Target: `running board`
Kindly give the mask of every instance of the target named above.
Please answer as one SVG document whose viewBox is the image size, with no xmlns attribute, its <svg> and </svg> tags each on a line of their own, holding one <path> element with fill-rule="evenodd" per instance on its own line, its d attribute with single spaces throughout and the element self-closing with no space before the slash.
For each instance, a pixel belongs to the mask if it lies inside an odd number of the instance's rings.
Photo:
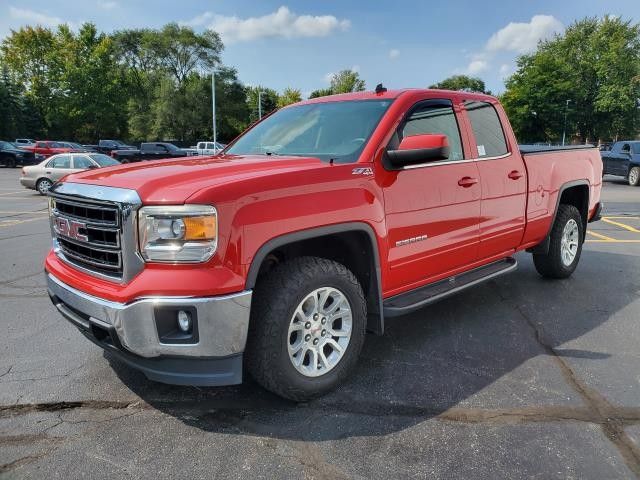
<svg viewBox="0 0 640 480">
<path fill-rule="evenodd" d="M 383 302 L 383 309 L 385 317 L 393 317 L 407 314 L 470 287 L 510 272 L 517 268 L 517 262 L 514 258 L 510 257 L 463 273 L 462 273 L 408 292 L 391 297 Z"/>
</svg>

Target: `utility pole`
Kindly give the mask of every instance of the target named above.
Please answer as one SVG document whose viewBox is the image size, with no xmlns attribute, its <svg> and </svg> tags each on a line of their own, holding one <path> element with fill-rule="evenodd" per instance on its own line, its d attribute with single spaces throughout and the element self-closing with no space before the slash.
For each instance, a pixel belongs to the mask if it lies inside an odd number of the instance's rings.
<svg viewBox="0 0 640 480">
<path fill-rule="evenodd" d="M 565 110 L 564 115 L 564 123 L 562 141 L 562 146 L 565 146 L 566 126 L 567 122 L 567 118 L 568 106 L 571 101 L 572 100 L 566 100 Z"/>
<path fill-rule="evenodd" d="M 258 110 L 259 120 L 261 120 L 262 116 L 261 96 L 262 91 L 258 90 Z"/>
<path fill-rule="evenodd" d="M 215 88 L 215 68 L 212 72 L 211 79 L 212 85 L 211 83 L 212 95 L 212 111 L 213 133 L 213 140 L 215 145 L 217 145 L 217 140 L 216 117 L 216 111 Z"/>
</svg>

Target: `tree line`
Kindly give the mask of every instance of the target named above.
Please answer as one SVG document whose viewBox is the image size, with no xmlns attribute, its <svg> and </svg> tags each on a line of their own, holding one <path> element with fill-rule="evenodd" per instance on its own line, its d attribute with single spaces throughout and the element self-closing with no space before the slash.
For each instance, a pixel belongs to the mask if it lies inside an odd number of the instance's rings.
<svg viewBox="0 0 640 480">
<path fill-rule="evenodd" d="M 230 140 L 257 119 L 260 110 L 264 114 L 303 99 L 300 89 L 287 88 L 280 92 L 264 86 L 247 86 L 240 81 L 236 69 L 222 64 L 220 57 L 224 47 L 218 33 L 209 30 L 199 33 L 190 28 L 172 23 L 158 29 L 129 29 L 109 33 L 99 32 L 93 23 L 85 23 L 75 32 L 65 25 L 56 28 L 24 27 L 13 32 L 0 43 L 0 138 L 28 137 L 71 139 L 90 143 L 100 138 L 115 137 L 133 141 L 155 139 L 193 141 L 211 137 L 211 72 L 215 71 L 217 128 L 219 139 Z M 566 126 L 567 135 L 581 141 L 609 140 L 637 136 L 640 128 L 640 26 L 616 17 L 588 18 L 575 22 L 562 34 L 539 44 L 535 52 L 518 57 L 516 71 L 505 82 L 505 91 L 500 97 L 520 142 L 557 142 Z M 365 90 L 366 84 L 354 70 L 344 70 L 332 75 L 329 87 L 312 91 L 309 98 Z M 455 75 L 429 87 L 490 93 L 481 78 Z"/>
<path fill-rule="evenodd" d="M 258 118 L 259 109 L 264 115 L 275 109 L 302 100 L 301 90 L 289 87 L 280 92 L 261 86 L 247 86 L 241 83 L 234 68 L 223 65 L 220 60 L 223 44 L 218 34 L 209 30 L 199 34 L 190 28 L 171 23 L 160 29 L 128 29 L 108 34 L 98 31 L 93 23 L 85 23 L 75 33 L 66 24 L 54 29 L 39 27 L 25 27 L 12 32 L 0 46 L 0 138 L 26 137 L 72 139 L 87 143 L 106 137 L 125 138 L 130 140 L 167 139 L 191 141 L 212 137 L 211 72 L 215 72 L 217 131 L 220 140 L 230 140 Z M 331 83 L 336 92 L 347 91 L 341 79 L 346 74 L 339 72 Z M 360 81 L 353 88 L 364 89 L 364 82 Z"/>
</svg>

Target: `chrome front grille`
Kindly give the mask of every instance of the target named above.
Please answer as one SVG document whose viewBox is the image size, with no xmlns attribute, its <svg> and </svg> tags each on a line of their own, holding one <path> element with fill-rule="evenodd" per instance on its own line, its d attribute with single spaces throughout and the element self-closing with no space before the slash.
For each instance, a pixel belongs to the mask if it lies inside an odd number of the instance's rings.
<svg viewBox="0 0 640 480">
<path fill-rule="evenodd" d="M 142 269 L 143 261 L 137 253 L 135 214 L 140 205 L 140 201 L 135 191 L 117 188 L 68 183 L 61 183 L 53 186 L 49 193 L 51 226 L 55 253 L 63 260 L 74 267 L 98 277 L 120 282 L 129 280 Z"/>
<path fill-rule="evenodd" d="M 54 196 L 51 205 L 51 210 L 53 229 L 61 251 L 67 259 L 83 268 L 94 270 L 102 274 L 118 278 L 122 277 L 123 269 L 120 245 L 120 237 L 121 233 L 118 207 L 110 204 L 85 203 Z"/>
</svg>

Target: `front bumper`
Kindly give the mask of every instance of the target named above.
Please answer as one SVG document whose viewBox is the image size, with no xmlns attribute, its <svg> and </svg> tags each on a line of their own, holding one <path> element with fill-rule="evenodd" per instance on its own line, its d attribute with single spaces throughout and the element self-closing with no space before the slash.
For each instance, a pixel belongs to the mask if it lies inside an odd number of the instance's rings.
<svg viewBox="0 0 640 480">
<path fill-rule="evenodd" d="M 107 350 L 111 351 L 124 362 L 144 372 L 148 378 L 166 383 L 193 385 L 226 385 L 240 383 L 242 379 L 242 355 L 246 342 L 252 291 L 246 291 L 230 295 L 211 297 L 146 297 L 127 303 L 109 301 L 87 294 L 67 285 L 48 272 L 46 276 L 50 298 L 60 313 L 92 341 Z M 198 334 L 192 343 L 162 342 L 159 336 L 157 319 L 168 310 L 184 309 L 193 312 Z"/>
</svg>

